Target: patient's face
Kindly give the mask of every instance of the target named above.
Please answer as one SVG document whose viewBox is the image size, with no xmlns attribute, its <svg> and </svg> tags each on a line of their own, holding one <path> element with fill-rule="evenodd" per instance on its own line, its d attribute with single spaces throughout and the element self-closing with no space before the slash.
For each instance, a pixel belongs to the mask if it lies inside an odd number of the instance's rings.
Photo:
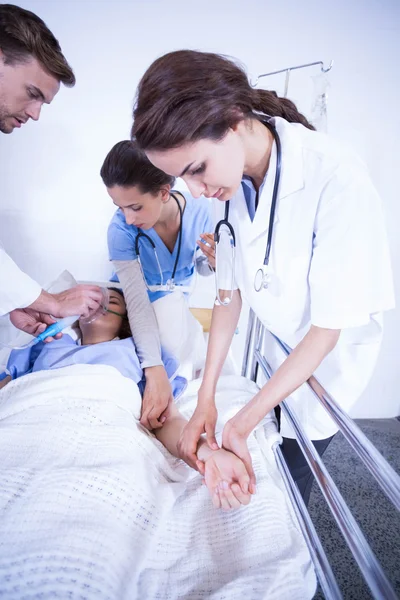
<svg viewBox="0 0 400 600">
<path fill-rule="evenodd" d="M 108 312 L 96 318 L 92 323 L 86 324 L 80 321 L 79 324 L 84 338 L 89 336 L 95 339 L 91 342 L 96 343 L 96 335 L 99 339 L 99 342 L 107 340 L 110 341 L 119 335 L 119 334 L 123 321 L 127 314 L 126 304 L 122 295 L 116 291 L 112 290 L 109 290 L 109 299 L 108 310 L 114 312 Z"/>
<path fill-rule="evenodd" d="M 121 209 L 128 225 L 133 225 L 139 228 L 147 230 L 152 228 L 159 220 L 162 214 L 163 205 L 169 200 L 169 188 L 167 187 L 162 189 L 155 195 L 151 193 L 142 193 L 139 187 L 135 186 L 130 187 L 114 186 L 107 190 L 115 205 Z"/>
</svg>

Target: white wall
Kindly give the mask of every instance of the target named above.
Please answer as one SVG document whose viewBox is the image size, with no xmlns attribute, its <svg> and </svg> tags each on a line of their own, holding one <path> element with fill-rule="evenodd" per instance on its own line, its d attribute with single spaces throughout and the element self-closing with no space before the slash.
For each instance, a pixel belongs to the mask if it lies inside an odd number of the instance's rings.
<svg viewBox="0 0 400 600">
<path fill-rule="evenodd" d="M 78 82 L 74 90 L 62 89 L 51 107 L 44 107 L 40 123 L 32 123 L 11 135 L 0 137 L 0 235 L 5 246 L 20 266 L 44 284 L 66 268 L 80 279 L 105 277 L 109 274 L 105 234 L 113 208 L 102 186 L 98 173 L 104 157 L 113 144 L 129 135 L 132 101 L 139 78 L 153 59 L 167 51 L 186 47 L 220 52 L 240 58 L 252 75 L 300 63 L 334 58 L 329 103 L 329 129 L 332 134 L 353 144 L 368 163 L 374 180 L 384 200 L 395 275 L 400 271 L 400 244 L 396 229 L 400 220 L 400 205 L 395 177 L 400 171 L 398 143 L 400 136 L 398 66 L 400 51 L 400 3 L 396 0 L 339 0 L 324 3 L 316 0 L 284 0 L 278 3 L 267 0 L 187 2 L 182 0 L 158 1 L 77 1 L 25 0 L 20 5 L 39 14 L 59 39 L 65 53 L 75 70 Z M 359 416 L 393 416 L 400 413 L 398 388 L 399 376 L 397 354 L 400 314 L 399 309 L 387 315 L 385 337 L 380 361 L 372 383 L 353 414 Z M 318 71 L 300 71 L 293 75 L 289 94 L 308 111 L 311 86 L 310 76 Z M 268 81 L 282 91 L 283 77 Z"/>
</svg>

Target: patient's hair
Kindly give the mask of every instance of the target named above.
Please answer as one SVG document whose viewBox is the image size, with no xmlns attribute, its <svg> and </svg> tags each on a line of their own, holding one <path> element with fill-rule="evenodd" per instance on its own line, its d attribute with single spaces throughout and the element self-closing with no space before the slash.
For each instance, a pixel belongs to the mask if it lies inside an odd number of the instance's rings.
<svg viewBox="0 0 400 600">
<path fill-rule="evenodd" d="M 62 52 L 58 41 L 42 20 L 32 12 L 11 4 L 0 4 L 0 49 L 4 55 L 5 63 L 11 65 L 18 64 L 26 62 L 33 57 L 39 61 L 44 70 L 68 87 L 74 87 L 76 79 L 73 72 Z"/>
<path fill-rule="evenodd" d="M 123 318 L 122 323 L 120 329 L 118 333 L 118 337 L 121 339 L 125 339 L 133 336 L 132 335 L 132 334 L 128 318 L 128 314 L 126 312 L 126 316 L 127 317 Z M 120 288 L 112 287 L 108 287 L 109 290 L 112 290 L 118 293 L 125 299 L 122 291 Z"/>
<path fill-rule="evenodd" d="M 125 140 L 116 144 L 107 155 L 100 172 L 104 184 L 109 188 L 115 186 L 119 186 L 127 188 L 137 186 L 143 194 L 149 193 L 156 195 L 164 185 L 168 185 L 172 187 L 175 181 L 175 178 L 165 173 L 153 165 L 148 159 L 135 140 Z"/>
</svg>

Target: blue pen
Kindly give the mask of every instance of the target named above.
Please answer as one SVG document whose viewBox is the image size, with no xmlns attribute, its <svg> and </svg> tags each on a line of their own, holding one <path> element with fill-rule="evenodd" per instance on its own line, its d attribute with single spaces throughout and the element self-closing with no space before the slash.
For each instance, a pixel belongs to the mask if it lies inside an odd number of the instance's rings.
<svg viewBox="0 0 400 600">
<path fill-rule="evenodd" d="M 200 237 L 200 241 L 206 246 L 210 248 L 212 248 L 212 245 L 207 241 Z"/>
</svg>

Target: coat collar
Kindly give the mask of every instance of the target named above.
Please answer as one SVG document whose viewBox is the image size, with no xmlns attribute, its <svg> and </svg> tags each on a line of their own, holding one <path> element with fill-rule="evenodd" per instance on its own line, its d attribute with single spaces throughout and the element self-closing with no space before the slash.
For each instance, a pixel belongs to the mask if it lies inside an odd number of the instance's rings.
<svg viewBox="0 0 400 600">
<path fill-rule="evenodd" d="M 304 188 L 303 148 L 299 128 L 279 117 L 271 119 L 271 123 L 275 126 L 281 142 L 282 155 L 281 166 L 281 176 L 275 213 L 274 224 L 279 221 L 279 213 L 280 203 L 288 196 Z M 232 208 L 242 224 L 246 223 L 245 234 L 249 243 L 267 232 L 269 224 L 272 195 L 276 172 L 277 150 L 275 142 L 272 148 L 270 164 L 259 200 L 259 205 L 252 223 L 247 212 L 247 208 L 242 188 L 240 187 L 232 202 Z"/>
</svg>

